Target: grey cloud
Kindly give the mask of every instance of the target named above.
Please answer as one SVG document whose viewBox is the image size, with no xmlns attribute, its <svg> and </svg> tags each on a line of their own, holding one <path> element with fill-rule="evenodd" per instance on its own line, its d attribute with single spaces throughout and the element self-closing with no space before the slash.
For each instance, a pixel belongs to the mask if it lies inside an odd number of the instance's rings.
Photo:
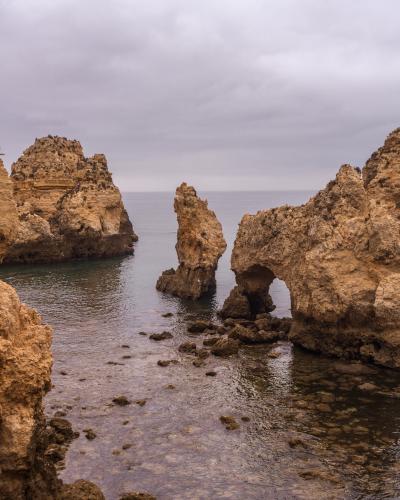
<svg viewBox="0 0 400 500">
<path fill-rule="evenodd" d="M 184 180 L 203 190 L 236 189 L 320 189 L 334 176 L 343 162 L 361 166 L 391 130 L 399 126 L 400 40 L 399 26 L 400 6 L 395 0 L 382 1 L 324 2 L 313 0 L 283 0 L 276 2 L 261 0 L 214 1 L 156 0 L 151 2 L 46 0 L 0 1 L 1 113 L 0 140 L 8 167 L 38 137 L 50 133 L 80 140 L 87 156 L 99 152 L 106 154 L 116 182 L 125 190 L 172 190 Z"/>
</svg>

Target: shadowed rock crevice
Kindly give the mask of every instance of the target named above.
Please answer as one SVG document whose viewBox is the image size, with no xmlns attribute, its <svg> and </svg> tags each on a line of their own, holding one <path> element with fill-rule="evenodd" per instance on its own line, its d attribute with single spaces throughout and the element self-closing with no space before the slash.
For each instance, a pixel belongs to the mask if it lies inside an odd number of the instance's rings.
<svg viewBox="0 0 400 500">
<path fill-rule="evenodd" d="M 400 368 L 400 128 L 389 135 L 383 147 L 374 153 L 363 169 L 363 179 L 358 171 L 349 165 L 342 165 L 335 179 L 306 204 L 299 207 L 286 206 L 259 212 L 253 216 L 246 214 L 240 223 L 232 254 L 231 264 L 243 297 L 258 296 L 262 305 L 274 277 L 283 280 L 290 291 L 293 323 L 289 336 L 290 340 L 309 349 L 328 355 L 374 362 L 391 368 Z"/>
<path fill-rule="evenodd" d="M 11 180 L 13 187 L 13 196 L 17 207 L 19 218 L 18 234 L 4 258 L 3 264 L 11 264 L 49 262 L 106 257 L 133 253 L 133 242 L 137 240 L 127 213 L 124 208 L 119 190 L 113 183 L 111 174 L 108 170 L 106 157 L 99 153 L 90 158 L 85 158 L 80 143 L 75 140 L 71 141 L 64 138 L 48 136 L 35 141 L 12 166 Z"/>
<path fill-rule="evenodd" d="M 176 191 L 177 196 L 174 201 L 174 209 L 177 215 L 179 225 L 176 248 L 179 264 L 177 270 L 171 269 L 163 272 L 159 278 L 156 285 L 157 290 L 187 299 L 198 300 L 202 295 L 216 286 L 215 273 L 219 259 L 226 249 L 226 243 L 223 236 L 222 227 L 216 217 L 214 212 L 207 208 L 208 204 L 207 200 L 204 201 L 197 197 L 195 189 L 184 182 Z"/>
</svg>

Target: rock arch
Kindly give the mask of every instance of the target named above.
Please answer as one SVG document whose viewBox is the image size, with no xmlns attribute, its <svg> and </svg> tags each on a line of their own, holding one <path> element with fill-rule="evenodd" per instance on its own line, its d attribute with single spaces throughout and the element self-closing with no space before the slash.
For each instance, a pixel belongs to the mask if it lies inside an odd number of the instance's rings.
<svg viewBox="0 0 400 500">
<path fill-rule="evenodd" d="M 265 302 L 273 278 L 277 277 L 285 282 L 290 292 L 293 323 L 289 336 L 293 342 L 318 352 L 350 359 L 359 358 L 394 368 L 400 367 L 400 128 L 389 135 L 383 147 L 374 153 L 363 169 L 362 179 L 358 170 L 347 164 L 341 167 L 334 181 L 332 181 L 306 204 L 299 207 L 285 206 L 259 212 L 255 215 L 245 214 L 240 223 L 230 263 L 238 285 L 224 304 L 223 313 L 235 293 L 254 301 Z"/>
</svg>

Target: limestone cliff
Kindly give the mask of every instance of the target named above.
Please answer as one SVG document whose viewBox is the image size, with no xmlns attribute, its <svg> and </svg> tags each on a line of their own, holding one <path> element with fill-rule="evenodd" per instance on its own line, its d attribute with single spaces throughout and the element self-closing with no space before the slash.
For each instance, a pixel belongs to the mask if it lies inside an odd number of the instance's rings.
<svg viewBox="0 0 400 500">
<path fill-rule="evenodd" d="M 2 159 L 0 157 L 0 263 L 5 253 L 7 252 L 10 242 L 14 241 L 18 231 L 18 219 L 16 207 L 13 198 L 13 193 L 11 181 L 9 179 L 7 171 L 4 167 Z"/>
<path fill-rule="evenodd" d="M 389 135 L 385 143 L 367 162 L 362 172 L 346 164 L 341 167 L 335 179 L 306 204 L 299 207 L 286 206 L 259 212 L 253 216 L 246 214 L 240 224 L 231 259 L 232 268 L 236 276 L 236 282 L 252 301 L 264 301 L 274 277 L 285 281 L 290 291 L 293 323 L 289 337 L 293 342 L 326 355 L 335 355 L 346 358 L 359 358 L 394 368 L 400 368 L 400 128 Z"/>
<path fill-rule="evenodd" d="M 182 298 L 196 300 L 216 285 L 215 277 L 218 261 L 226 249 L 226 244 L 222 231 L 222 227 L 216 217 L 214 212 L 208 209 L 208 202 L 197 197 L 195 189 L 184 182 L 176 191 L 176 197 L 174 201 L 174 209 L 177 215 L 179 229 L 178 229 L 176 249 L 180 266 L 176 270 L 172 269 L 164 272 L 157 282 L 156 288 L 160 291 L 176 295 Z"/>
<path fill-rule="evenodd" d="M 64 261 L 74 259 L 98 258 L 133 253 L 133 241 L 137 240 L 122 202 L 119 190 L 113 183 L 104 154 L 96 154 L 90 158 L 84 158 L 80 143 L 75 140 L 71 141 L 64 138 L 48 136 L 35 141 L 11 167 L 11 179 L 20 222 L 17 236 L 4 258 L 4 264 Z"/>
<path fill-rule="evenodd" d="M 0 499 L 5 500 L 76 500 L 80 498 L 89 500 L 104 500 L 102 493 L 95 485 L 82 480 L 70 485 L 64 485 L 57 477 L 53 461 L 46 456 L 50 433 L 46 430 L 46 422 L 43 411 L 42 398 L 51 387 L 51 370 L 53 359 L 50 347 L 52 340 L 52 329 L 47 325 L 42 327 L 40 318 L 36 310 L 27 308 L 25 304 L 21 305 L 15 290 L 10 286 L 0 281 Z M 18 229 L 18 216 L 12 196 L 12 186 L 0 161 L 0 261 L 15 237 Z"/>
</svg>

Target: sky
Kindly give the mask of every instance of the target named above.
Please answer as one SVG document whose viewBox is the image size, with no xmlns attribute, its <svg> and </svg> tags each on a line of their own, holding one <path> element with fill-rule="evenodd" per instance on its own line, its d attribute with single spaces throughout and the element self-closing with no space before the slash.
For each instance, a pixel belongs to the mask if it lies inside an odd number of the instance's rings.
<svg viewBox="0 0 400 500">
<path fill-rule="evenodd" d="M 124 191 L 172 191 L 184 181 L 202 191 L 322 189 L 344 163 L 362 167 L 391 131 L 400 126 L 400 4 L 399 0 L 195 0 L 0 0 L 0 144 L 7 169 L 37 137 L 50 134 L 80 140 L 86 157 L 99 152 L 105 154 L 115 183 Z"/>
</svg>

